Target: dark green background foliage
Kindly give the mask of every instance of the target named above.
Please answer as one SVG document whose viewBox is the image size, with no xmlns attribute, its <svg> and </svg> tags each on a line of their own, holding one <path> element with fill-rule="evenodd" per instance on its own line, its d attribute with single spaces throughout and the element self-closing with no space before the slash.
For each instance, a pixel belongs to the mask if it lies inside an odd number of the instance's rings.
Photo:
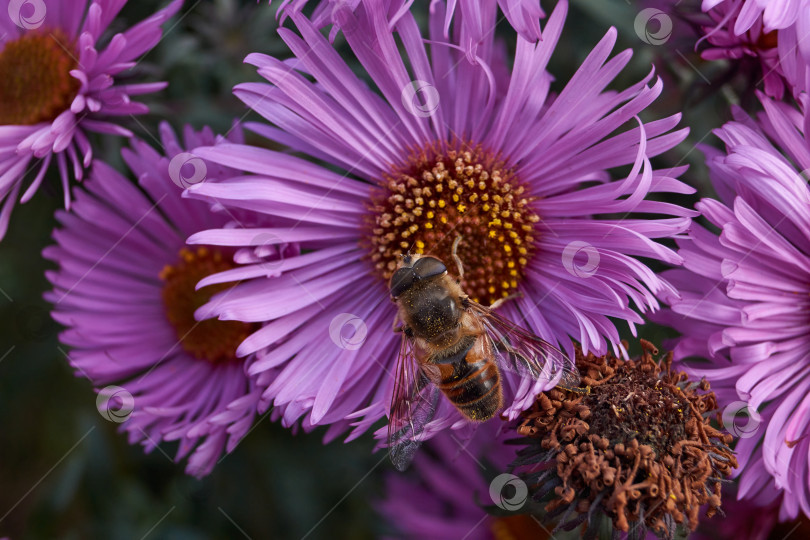
<svg viewBox="0 0 810 540">
<path fill-rule="evenodd" d="M 16 208 L 7 238 L 0 244 L 0 394 L 0 534 L 18 538 L 240 538 L 373 538 L 387 529 L 371 508 L 374 500 L 382 496 L 382 475 L 390 466 L 381 453 L 373 454 L 371 435 L 349 444 L 321 445 L 321 433 L 295 435 L 264 418 L 210 476 L 200 481 L 186 476 L 181 465 L 172 463 L 175 446 L 167 443 L 149 455 L 134 447 L 95 411 L 95 396 L 88 381 L 74 376 L 56 336 L 60 327 L 51 320 L 41 294 L 49 287 L 43 273 L 52 266 L 40 257 L 54 224 L 53 213 L 62 203 L 61 189 L 53 175 L 32 202 Z M 243 119 L 246 110 L 229 92 L 236 83 L 258 79 L 252 67 L 241 63 L 247 52 L 261 52 L 287 57 L 283 42 L 276 35 L 275 7 L 249 0 L 187 0 L 183 12 L 167 24 L 165 38 L 137 67 L 146 80 L 169 80 L 169 89 L 146 98 L 153 113 L 124 122 L 140 137 L 156 145 L 157 124 L 166 119 L 177 129 L 187 122 L 198 128 L 206 124 L 221 132 L 230 128 L 233 118 Z M 733 90 L 704 82 L 721 76 L 724 66 L 703 64 L 688 47 L 680 52 L 703 74 L 699 74 L 677 57 L 661 58 L 664 48 L 646 45 L 633 32 L 633 20 L 641 7 L 618 0 L 573 0 L 566 28 L 550 67 L 559 88 L 611 24 L 619 28 L 619 47 L 637 50 L 630 68 L 616 81 L 616 88 L 639 80 L 654 62 L 667 83 L 664 95 L 644 117 L 648 119 L 683 110 L 692 132 L 686 143 L 658 160 L 660 165 L 692 164 L 686 180 L 706 192 L 706 180 L 696 142 L 715 142 L 709 132 L 729 117 L 728 99 L 736 99 Z M 164 4 L 165 0 L 130 1 L 113 27 L 122 30 Z M 97 156 L 119 167 L 122 141 L 111 137 L 97 140 Z M 642 331 L 645 336 L 658 342 L 667 332 L 648 325 Z M 506 39 L 514 39 L 504 27 L 498 30 Z M 691 205 L 694 197 L 679 201 Z M 427 11 L 418 1 L 416 9 Z"/>
</svg>

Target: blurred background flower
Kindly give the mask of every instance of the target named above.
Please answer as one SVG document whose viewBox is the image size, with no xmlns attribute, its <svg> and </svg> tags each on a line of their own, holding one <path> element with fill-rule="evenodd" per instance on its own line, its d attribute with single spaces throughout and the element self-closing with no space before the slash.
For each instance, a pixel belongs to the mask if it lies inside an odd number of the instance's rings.
<svg viewBox="0 0 810 540">
<path fill-rule="evenodd" d="M 131 137 L 131 131 L 120 125 L 116 117 L 132 117 L 147 112 L 149 107 L 131 100 L 131 96 L 155 92 L 165 87 L 165 83 L 121 83 L 120 74 L 136 66 L 140 57 L 158 43 L 162 35 L 161 25 L 181 8 L 182 0 L 175 0 L 143 21 L 122 32 L 112 33 L 109 29 L 118 13 L 126 2 L 110 0 L 64 2 L 57 0 L 1 0 L 0 5 L 0 118 L 0 240 L 4 236 L 17 195 L 22 191 L 21 202 L 27 202 L 40 186 L 54 157 L 64 193 L 65 207 L 70 208 L 69 179 L 81 180 L 92 160 L 94 144 L 88 136 L 90 132 Z M 34 176 L 23 192 L 24 178 L 30 174 Z"/>
<path fill-rule="evenodd" d="M 502 476 L 515 457 L 516 446 L 504 444 L 510 435 L 507 424 L 494 421 L 482 425 L 473 432 L 467 434 L 444 432 L 425 444 L 414 460 L 410 475 L 391 470 L 385 474 L 385 499 L 376 506 L 391 529 L 391 536 L 397 538 L 420 538 L 426 540 L 462 539 L 479 540 L 538 539 L 551 538 L 551 530 L 529 515 L 516 513 L 527 505 L 526 493 L 519 487 L 508 494 L 507 483 L 521 483 L 512 475 Z M 493 508 L 504 515 L 498 516 L 491 513 Z"/>
<path fill-rule="evenodd" d="M 696 540 L 712 540 L 730 538 L 745 538 L 749 540 L 766 540 L 774 532 L 774 537 L 778 538 L 781 531 L 777 528 L 778 516 L 778 505 L 774 504 L 763 506 L 749 500 L 737 500 L 735 490 L 731 486 L 727 486 L 724 490 L 721 510 L 726 517 L 718 516 L 710 520 L 703 520 L 698 529 L 691 534 L 689 538 Z M 801 530 L 792 523 L 786 523 L 788 532 L 792 527 L 795 533 L 803 534 L 808 529 Z"/>
<path fill-rule="evenodd" d="M 777 32 L 773 27 L 766 25 L 761 16 L 757 16 L 755 2 L 726 1 L 707 9 L 709 2 L 703 2 L 703 8 L 709 20 L 701 21 L 702 37 L 697 43 L 701 50 L 701 56 L 708 60 L 728 59 L 734 73 L 741 73 L 747 80 L 752 89 L 761 82 L 767 94 L 776 97 L 781 97 L 785 91 L 784 74 L 780 66 L 777 45 Z"/>
<path fill-rule="evenodd" d="M 210 212 L 206 204 L 180 198 L 185 185 L 232 176 L 237 172 L 206 163 L 183 152 L 187 148 L 216 142 L 210 128 L 198 133 L 187 127 L 181 144 L 167 124 L 161 124 L 160 152 L 136 138 L 123 157 L 146 196 L 129 180 L 101 161 L 96 162 L 87 181 L 74 191 L 74 213 L 58 212 L 57 219 L 61 225 L 54 233 L 56 244 L 45 249 L 44 256 L 58 265 L 60 270 L 46 273 L 54 288 L 45 298 L 54 304 L 53 318 L 66 327 L 59 337 L 71 366 L 99 390 L 98 411 L 128 433 L 130 442 L 139 442 L 150 452 L 162 441 L 180 441 L 176 459 L 190 455 L 186 471 L 199 477 L 210 472 L 226 448 L 231 451 L 252 425 L 260 392 L 245 373 L 244 361 L 236 358 L 235 349 L 253 328 L 244 322 L 195 321 L 194 312 L 224 287 L 217 286 L 196 290 L 196 284 L 205 276 L 234 267 L 232 250 L 205 247 L 187 248 L 184 239 L 195 232 L 239 218 L 232 214 Z M 233 142 L 241 140 L 241 129 L 230 133 Z"/>
<path fill-rule="evenodd" d="M 760 21 L 764 27 L 765 32 L 786 28 L 794 24 L 800 16 L 804 18 L 807 14 L 802 12 L 801 8 L 803 3 L 801 0 L 772 0 L 765 2 L 758 0 L 702 0 L 702 10 L 707 11 L 719 6 L 727 7 L 733 9 L 736 13 L 733 29 L 734 34 L 739 35 L 749 30 Z"/>
</svg>

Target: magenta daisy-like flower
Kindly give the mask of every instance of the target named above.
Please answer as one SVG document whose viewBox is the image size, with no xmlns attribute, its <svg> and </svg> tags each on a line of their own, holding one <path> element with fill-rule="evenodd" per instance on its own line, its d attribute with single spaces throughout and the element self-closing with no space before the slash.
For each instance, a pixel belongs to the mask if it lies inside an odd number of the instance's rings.
<svg viewBox="0 0 810 540">
<path fill-rule="evenodd" d="M 782 495 L 781 518 L 795 518 L 800 509 L 810 516 L 810 492 L 808 454 L 810 450 L 810 400 L 807 382 L 810 378 L 810 334 L 806 320 L 810 305 L 810 194 L 804 172 L 810 168 L 810 147 L 806 138 L 807 117 L 785 104 L 774 102 L 760 95 L 765 111 L 757 123 L 743 116 L 715 131 L 726 145 L 726 153 L 707 149 L 707 160 L 720 200 L 703 199 L 697 207 L 720 234 L 694 224 L 688 239 L 680 242 L 685 268 L 667 272 L 664 276 L 676 286 L 682 295 L 671 300 L 671 311 L 663 312 L 661 320 L 683 333 L 675 351 L 678 357 L 705 357 L 710 363 L 688 363 L 690 372 L 707 377 L 725 410 L 723 416 L 727 429 L 740 438 L 736 446 L 740 468 L 739 497 L 752 498 L 764 506 Z"/>
<path fill-rule="evenodd" d="M 182 0 L 175 0 L 149 18 L 123 32 L 106 39 L 105 31 L 126 2 L 121 0 L 75 0 L 0 0 L 0 159 L 0 239 L 5 234 L 14 204 L 29 200 L 39 187 L 52 161 L 56 162 L 65 194 L 65 206 L 70 207 L 69 178 L 81 180 L 93 157 L 93 148 L 88 136 L 90 132 L 128 136 L 132 133 L 116 123 L 115 117 L 146 113 L 147 106 L 130 100 L 132 96 L 159 91 L 166 83 L 116 84 L 115 76 L 135 66 L 138 58 L 157 44 L 162 34 L 161 25 L 180 8 Z M 25 179 L 30 172 L 33 178 L 27 185 Z"/>
<path fill-rule="evenodd" d="M 395 538 L 418 538 L 426 540 L 464 539 L 473 540 L 498 540 L 530 538 L 537 539 L 550 538 L 550 530 L 530 515 L 516 512 L 527 512 L 528 490 L 522 480 L 507 473 L 508 467 L 515 458 L 516 447 L 504 445 L 504 434 L 497 432 L 503 426 L 493 422 L 479 428 L 469 440 L 464 440 L 451 433 L 443 433 L 432 439 L 414 459 L 411 471 L 407 476 L 393 470 L 385 475 L 385 499 L 375 506 L 388 526 L 395 531 Z M 488 509 L 500 512 L 502 516 L 490 515 Z"/>
<path fill-rule="evenodd" d="M 181 199 L 184 181 L 211 181 L 237 173 L 184 154 L 182 149 L 216 142 L 208 128 L 198 133 L 186 128 L 182 145 L 165 123 L 160 129 L 165 156 L 138 139 L 122 156 L 138 180 L 139 187 L 104 163 L 97 160 L 83 189 L 76 189 L 73 213 L 59 212 L 57 218 L 62 225 L 53 232 L 56 244 L 45 249 L 44 255 L 60 267 L 47 276 L 55 288 L 45 296 L 54 304 L 53 317 L 66 327 L 59 339 L 71 348 L 68 359 L 79 375 L 88 378 L 101 391 L 99 405 L 103 416 L 121 422 L 132 443 L 141 442 L 149 451 L 162 441 L 179 441 L 178 460 L 191 453 L 186 472 L 198 476 L 209 473 L 223 451 L 231 451 L 253 422 L 259 395 L 256 382 L 245 374 L 244 360 L 235 358 L 235 349 L 256 327 L 246 322 L 196 321 L 193 312 L 223 286 L 195 290 L 196 283 L 204 276 L 233 267 L 233 250 L 209 247 L 186 248 L 185 238 L 197 231 L 221 226 L 234 219 L 234 214 L 210 212 L 208 204 Z M 229 140 L 241 141 L 239 132 Z"/>
<path fill-rule="evenodd" d="M 551 78 L 545 69 L 562 30 L 568 3 L 558 2 L 537 44 L 516 36 L 516 56 L 511 71 L 491 32 L 477 48 L 477 63 L 467 62 L 465 10 L 456 10 L 448 39 L 444 38 L 445 3 L 431 4 L 429 36 L 422 36 L 413 15 L 378 2 L 360 2 L 355 11 L 339 8 L 333 18 L 366 72 L 367 80 L 356 75 L 311 21 L 297 12 L 289 15 L 299 32 L 284 28 L 278 31 L 296 57 L 288 61 L 253 53 L 247 59 L 269 83 L 239 84 L 234 93 L 270 123 L 249 125 L 254 131 L 318 162 L 265 148 L 228 144 L 193 151 L 205 159 L 252 173 L 220 183 L 200 183 L 189 188 L 189 195 L 272 216 L 279 226 L 262 229 L 223 228 L 194 234 L 188 243 L 244 247 L 256 242 L 300 242 L 302 255 L 288 259 L 272 274 L 251 264 L 204 280 L 202 285 L 242 280 L 225 298 L 217 296 L 199 314 L 215 313 L 220 319 L 268 324 L 241 344 L 238 355 L 257 354 L 248 369 L 253 376 L 275 368 L 280 373 L 264 391 L 262 404 L 279 406 L 286 426 L 303 417 L 304 428 L 331 423 L 330 437 L 353 425 L 355 437 L 388 412 L 401 337 L 391 331 L 397 307 L 389 299 L 388 280 L 406 252 L 431 253 L 449 263 L 454 239 L 461 237 L 458 253 L 465 269 L 462 287 L 473 298 L 486 305 L 519 292 L 501 308 L 503 315 L 572 353 L 572 337 L 587 350 L 602 351 L 621 346 L 614 320 L 641 323 L 639 312 L 658 308 L 655 295 L 669 288 L 637 256 L 678 264 L 681 258 L 655 241 L 685 231 L 694 212 L 673 205 L 644 199 L 651 192 L 692 192 L 676 178 L 683 169 L 655 170 L 648 160 L 682 141 L 686 130 L 674 131 L 678 115 L 644 124 L 637 117 L 662 91 L 652 74 L 627 89 L 609 92 L 606 87 L 630 60 L 630 50 L 610 58 L 617 34 L 611 28 L 559 94 L 550 92 Z M 514 382 L 507 393 L 507 414 L 513 416 L 535 396 L 529 381 Z M 447 399 L 442 399 L 435 426 L 461 419 Z M 612 176 L 610 169 L 627 165 L 626 176 Z M 493 1 L 487 5 L 484 20 L 492 20 Z"/>
</svg>

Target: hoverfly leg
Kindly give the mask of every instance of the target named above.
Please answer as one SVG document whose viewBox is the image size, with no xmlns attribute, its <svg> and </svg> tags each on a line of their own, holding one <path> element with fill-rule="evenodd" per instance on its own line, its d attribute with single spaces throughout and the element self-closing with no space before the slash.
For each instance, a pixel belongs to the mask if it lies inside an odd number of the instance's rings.
<svg viewBox="0 0 810 540">
<path fill-rule="evenodd" d="M 413 332 L 411 328 L 404 325 L 400 325 L 398 326 L 394 326 L 392 330 L 393 330 L 394 333 L 403 333 L 409 338 L 413 338 L 414 336 Z"/>
<path fill-rule="evenodd" d="M 497 300 L 488 307 L 493 310 L 503 305 L 506 302 L 523 296 L 521 291 L 516 292 L 504 297 Z"/>
<path fill-rule="evenodd" d="M 460 283 L 463 278 L 464 274 L 463 265 L 461 260 L 457 253 L 460 242 L 462 238 L 461 235 L 457 235 L 453 243 L 451 253 L 455 263 L 457 267 L 457 282 Z"/>
<path fill-rule="evenodd" d="M 400 322 L 400 315 L 398 311 L 394 318 L 393 322 L 392 327 L 393 332 L 398 333 L 403 332 L 404 328 L 404 324 Z"/>
</svg>

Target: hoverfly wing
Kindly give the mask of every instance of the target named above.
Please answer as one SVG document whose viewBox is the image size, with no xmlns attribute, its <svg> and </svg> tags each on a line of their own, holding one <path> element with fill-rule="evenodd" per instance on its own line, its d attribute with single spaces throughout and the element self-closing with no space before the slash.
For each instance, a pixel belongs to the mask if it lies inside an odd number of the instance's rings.
<svg viewBox="0 0 810 540">
<path fill-rule="evenodd" d="M 403 471 L 408 467 L 421 443 L 425 426 L 434 418 L 440 397 L 440 391 L 433 381 L 437 375 L 419 367 L 414 356 L 411 340 L 404 336 L 396 365 L 395 382 L 390 409 L 390 416 L 388 426 L 388 446 L 390 459 L 398 470 Z"/>
<path fill-rule="evenodd" d="M 553 380 L 559 376 L 557 386 L 574 391 L 579 387 L 581 378 L 573 362 L 561 351 L 553 345 L 520 326 L 499 315 L 489 308 L 470 300 L 469 303 L 473 312 L 480 316 L 486 331 L 501 359 L 501 366 L 522 376 L 537 379 L 543 377 Z"/>
</svg>

